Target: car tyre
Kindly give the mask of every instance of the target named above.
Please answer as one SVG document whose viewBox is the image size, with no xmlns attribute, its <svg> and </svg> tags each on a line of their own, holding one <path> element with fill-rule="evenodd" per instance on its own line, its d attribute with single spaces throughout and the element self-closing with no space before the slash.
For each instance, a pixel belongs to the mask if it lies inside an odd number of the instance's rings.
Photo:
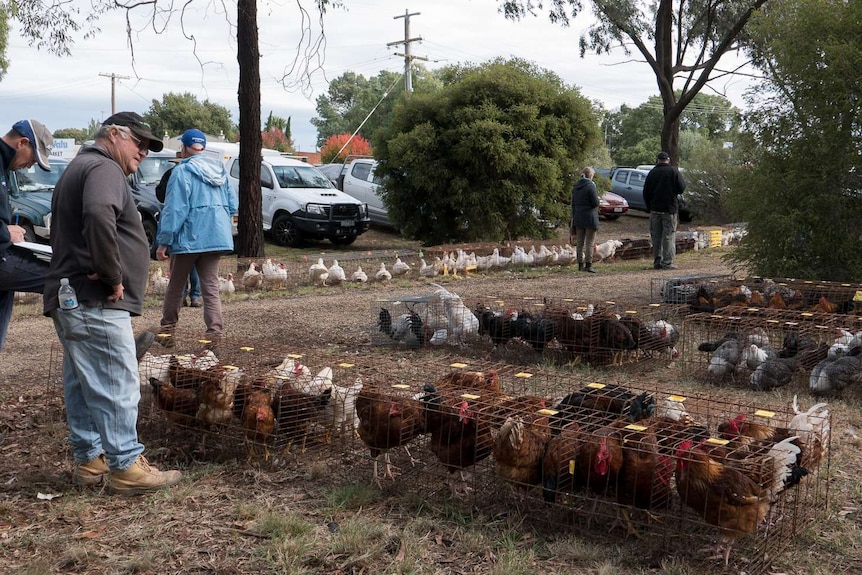
<svg viewBox="0 0 862 575">
<path fill-rule="evenodd" d="M 333 237 L 329 238 L 331 242 L 335 245 L 341 246 L 345 246 L 353 244 L 357 238 L 357 235 L 349 235 L 347 236 L 343 236 Z"/>
<path fill-rule="evenodd" d="M 23 222 L 19 224 L 24 230 L 24 241 L 33 243 L 37 241 L 37 237 L 32 224 Z"/>
<path fill-rule="evenodd" d="M 302 235 L 295 222 L 291 216 L 287 214 L 281 214 L 275 218 L 272 227 L 271 234 L 275 243 L 280 246 L 293 247 L 301 247 L 303 239 Z"/>
<path fill-rule="evenodd" d="M 156 243 L 157 227 L 156 223 L 148 219 L 144 219 L 142 222 L 149 247 L 150 255 L 151 259 L 156 260 L 156 250 L 157 248 Z"/>
</svg>

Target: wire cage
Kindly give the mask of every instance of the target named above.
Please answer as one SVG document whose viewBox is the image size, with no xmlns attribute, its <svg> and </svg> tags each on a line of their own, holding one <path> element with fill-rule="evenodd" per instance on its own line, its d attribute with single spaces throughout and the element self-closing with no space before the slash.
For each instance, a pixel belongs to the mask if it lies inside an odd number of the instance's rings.
<svg viewBox="0 0 862 575">
<path fill-rule="evenodd" d="M 862 381 L 859 353 L 862 342 L 862 322 L 857 316 L 796 311 L 783 309 L 747 308 L 731 306 L 712 314 L 693 314 L 685 318 L 682 368 L 689 377 L 713 383 L 733 382 L 757 390 L 767 390 L 791 384 L 805 388 L 816 394 L 832 394 L 857 381 Z M 840 359 L 836 365 L 826 366 Z"/>
<path fill-rule="evenodd" d="M 691 275 L 668 278 L 664 277 L 655 277 L 650 280 L 650 303 L 681 304 L 691 305 L 696 302 L 699 291 L 713 291 L 723 286 L 734 285 L 736 281 L 731 274 L 704 274 L 700 275 Z"/>
<path fill-rule="evenodd" d="M 341 449 L 334 440 L 350 436 L 355 430 L 355 415 L 352 410 L 352 398 L 358 390 L 358 377 L 351 362 L 311 357 L 285 350 L 283 345 L 256 342 L 254 346 L 236 343 L 225 337 L 217 341 L 191 339 L 174 335 L 177 339 L 175 346 L 164 350 L 152 350 L 140 361 L 141 397 L 139 416 L 149 435 L 159 437 L 167 442 L 185 443 L 209 457 L 259 456 L 266 460 L 275 454 L 280 459 L 326 457 Z"/>
<path fill-rule="evenodd" d="M 714 540 L 717 535 L 738 537 L 735 554 L 746 556 L 746 572 L 762 574 L 808 518 L 824 511 L 828 492 L 830 418 L 824 403 L 805 412 L 797 406 L 771 406 L 700 395 L 681 396 L 655 388 L 580 381 L 569 374 L 540 370 L 524 371 L 512 366 L 482 362 L 441 364 L 426 357 L 413 362 L 377 361 L 358 366 L 365 384 L 356 399 L 360 438 L 350 459 L 353 472 L 382 485 L 414 491 L 426 497 L 439 496 L 462 500 L 491 512 L 520 513 L 540 522 L 606 531 L 612 523 L 622 525 L 621 534 L 645 532 L 664 544 L 694 548 L 693 540 Z M 728 530 L 734 508 L 718 486 L 701 491 L 682 472 L 701 473 L 705 456 L 710 458 L 754 498 L 738 532 Z"/>
</svg>

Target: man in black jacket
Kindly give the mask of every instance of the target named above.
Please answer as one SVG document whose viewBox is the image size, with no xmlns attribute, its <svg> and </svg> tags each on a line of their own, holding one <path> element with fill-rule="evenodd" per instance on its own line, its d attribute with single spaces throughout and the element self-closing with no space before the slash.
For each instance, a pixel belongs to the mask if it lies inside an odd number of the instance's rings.
<svg viewBox="0 0 862 575">
<path fill-rule="evenodd" d="M 17 218 L 12 212 L 9 200 L 11 189 L 11 172 L 20 169 L 26 169 L 38 163 L 39 167 L 46 171 L 50 171 L 49 150 L 53 143 L 51 132 L 43 125 L 35 120 L 21 120 L 13 125 L 11 130 L 0 139 L 0 349 L 2 349 L 12 314 L 15 291 L 42 293 L 45 281 L 47 265 L 35 257 L 32 252 L 14 245 L 25 241 L 25 229 L 18 224 Z"/>
<path fill-rule="evenodd" d="M 679 170 L 670 164 L 670 155 L 663 151 L 658 154 L 656 164 L 649 173 L 645 181 L 643 193 L 647 211 L 650 213 L 650 231 L 654 261 L 653 265 L 654 269 L 678 269 L 673 263 L 675 253 L 675 234 L 678 222 L 679 198 L 685 189 L 686 184 Z"/>
</svg>

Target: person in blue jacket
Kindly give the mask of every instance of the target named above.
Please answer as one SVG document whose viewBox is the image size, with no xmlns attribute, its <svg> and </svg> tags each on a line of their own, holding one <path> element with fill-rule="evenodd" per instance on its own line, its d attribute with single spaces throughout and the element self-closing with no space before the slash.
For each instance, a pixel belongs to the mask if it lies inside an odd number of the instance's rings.
<svg viewBox="0 0 862 575">
<path fill-rule="evenodd" d="M 188 129 L 180 138 L 182 160 L 173 170 L 168 182 L 168 188 L 156 238 L 157 247 L 156 258 L 162 261 L 170 259 L 170 280 L 164 299 L 161 323 L 162 332 L 173 333 L 177 323 L 187 277 L 192 267 L 196 267 L 199 274 L 207 336 L 214 339 L 221 335 L 224 329 L 218 285 L 219 262 L 222 255 L 233 250 L 232 224 L 231 215 L 238 209 L 238 196 L 228 180 L 228 175 L 222 163 L 216 158 L 202 154 L 206 147 L 206 137 L 199 129 Z M 171 345 L 172 337 L 162 342 Z"/>
</svg>

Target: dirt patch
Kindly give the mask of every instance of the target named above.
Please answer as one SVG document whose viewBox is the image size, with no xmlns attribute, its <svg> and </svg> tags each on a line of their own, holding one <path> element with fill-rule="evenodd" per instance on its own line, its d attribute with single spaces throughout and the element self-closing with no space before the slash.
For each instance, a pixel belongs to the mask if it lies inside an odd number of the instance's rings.
<svg viewBox="0 0 862 575">
<path fill-rule="evenodd" d="M 188 479 L 170 492 L 128 500 L 69 486 L 72 463 L 66 439 L 57 343 L 50 320 L 40 316 L 38 306 L 18 305 L 5 348 L 0 355 L 0 447 L 4 463 L 0 472 L 0 559 L 7 573 L 391 573 L 704 573 L 717 573 L 718 563 L 701 563 L 679 546 L 658 551 L 605 534 L 605 528 L 583 531 L 568 529 L 566 517 L 552 517 L 551 523 L 524 519 L 515 495 L 456 502 L 446 496 L 445 478 L 417 473 L 402 451 L 396 464 L 412 474 L 409 481 L 393 483 L 382 492 L 370 484 L 370 464 L 365 450 L 339 452 L 335 444 L 277 456 L 266 465 L 259 458 L 247 463 L 243 446 L 234 439 L 202 441 L 200 435 L 142 421 L 141 434 L 156 465 L 182 467 Z M 461 357 L 467 361 L 494 362 L 494 357 L 469 357 L 452 348 L 446 355 L 431 356 L 371 346 L 378 300 L 430 293 L 431 288 L 424 280 L 408 279 L 386 284 L 352 285 L 249 297 L 224 304 L 230 340 L 258 347 L 259 361 L 278 360 L 286 353 L 302 353 L 312 365 L 348 363 L 352 357 L 375 367 L 368 372 L 385 381 L 389 361 L 405 369 L 440 369 Z M 845 429 L 862 429 L 862 417 L 843 402 L 836 402 L 834 460 L 842 465 L 831 490 L 839 508 L 857 509 L 803 533 L 791 542 L 792 550 L 777 560 L 775 569 L 788 573 L 859 572 L 860 504 L 858 440 L 840 438 Z M 649 260 L 597 264 L 598 274 L 590 275 L 567 269 L 476 274 L 460 280 L 439 279 L 452 291 L 468 296 L 518 295 L 587 301 L 614 300 L 634 305 L 649 304 L 652 279 L 671 275 L 653 271 Z M 649 373 L 568 372 L 575 382 L 594 377 L 653 386 L 679 384 L 680 369 L 658 367 Z M 681 254 L 677 260 L 680 275 L 729 273 L 721 261 L 722 249 Z M 600 238 L 643 236 L 647 225 L 643 217 L 601 223 Z M 190 334 L 203 329 L 202 310 L 183 309 L 179 327 Z M 393 249 L 385 232 L 374 231 L 354 251 Z M 133 324 L 139 330 L 158 323 L 160 310 L 154 301 Z M 743 400 L 747 392 L 726 388 L 721 394 Z"/>
</svg>

